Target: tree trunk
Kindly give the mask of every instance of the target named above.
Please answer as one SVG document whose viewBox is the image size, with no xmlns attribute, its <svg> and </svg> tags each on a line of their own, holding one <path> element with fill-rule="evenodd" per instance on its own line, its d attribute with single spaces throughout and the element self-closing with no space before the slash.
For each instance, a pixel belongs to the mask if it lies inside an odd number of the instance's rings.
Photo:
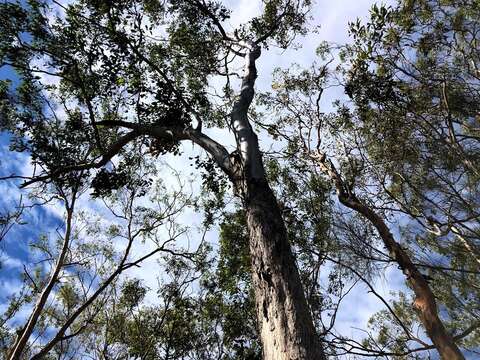
<svg viewBox="0 0 480 360">
<path fill-rule="evenodd" d="M 454 341 L 452 336 L 447 332 L 441 320 L 438 315 L 438 310 L 435 297 L 426 279 L 411 260 L 409 256 L 394 238 L 384 221 L 370 208 L 362 203 L 354 197 L 348 200 L 340 199 L 343 204 L 357 211 L 367 218 L 374 225 L 381 237 L 386 248 L 402 270 L 415 295 L 415 300 L 413 304 L 427 333 L 443 360 L 464 360 L 465 358 Z"/>
<path fill-rule="evenodd" d="M 275 197 L 267 182 L 257 136 L 248 120 L 248 110 L 254 95 L 254 86 L 257 75 L 255 62 L 262 53 L 258 43 L 250 42 L 246 46 L 244 74 L 240 93 L 233 105 L 231 116 L 231 124 L 237 143 L 237 150 L 230 155 L 230 165 L 226 171 L 237 193 L 242 199 L 246 212 L 252 268 L 252 280 L 254 288 L 257 317 L 264 360 L 321 360 L 326 359 L 315 329 L 286 232 L 285 226 Z"/>
<path fill-rule="evenodd" d="M 316 333 L 290 245 L 287 239 L 286 231 L 277 202 L 272 191 L 266 181 L 251 180 L 248 186 L 248 192 L 245 197 L 246 215 L 250 241 L 250 249 L 252 261 L 252 277 L 255 294 L 256 309 L 260 335 L 263 347 L 263 360 L 297 360 L 304 359 L 319 360 L 326 359 L 318 337 Z"/>
<path fill-rule="evenodd" d="M 342 178 L 331 161 L 327 160 L 324 154 L 318 154 L 318 156 L 311 155 L 312 159 L 318 163 L 323 171 L 328 175 L 333 182 L 337 191 L 338 198 L 341 203 L 347 207 L 359 213 L 371 222 L 371 224 L 375 227 L 390 255 L 397 263 L 399 267 L 403 272 L 415 295 L 415 299 L 413 306 L 417 312 L 429 338 L 430 338 L 443 360 L 463 360 L 465 359 L 455 342 L 453 338 L 446 330 L 441 319 L 438 317 L 438 310 L 435 297 L 427 281 L 410 258 L 408 254 L 395 239 L 393 235 L 383 219 L 371 208 L 358 199 L 355 195 L 344 183 Z"/>
</svg>

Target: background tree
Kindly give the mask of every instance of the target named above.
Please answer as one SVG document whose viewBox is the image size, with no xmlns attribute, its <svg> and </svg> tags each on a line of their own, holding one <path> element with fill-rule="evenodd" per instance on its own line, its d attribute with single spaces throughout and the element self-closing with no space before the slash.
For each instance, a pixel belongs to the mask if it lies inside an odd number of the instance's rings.
<svg viewBox="0 0 480 360">
<path fill-rule="evenodd" d="M 276 112 L 278 120 L 261 124 L 270 132 L 285 139 L 293 148 L 285 154 L 296 159 L 303 150 L 303 161 L 313 160 L 335 185 L 340 203 L 366 217 L 378 231 L 389 254 L 375 248 L 364 251 L 366 243 L 354 252 L 372 261 L 395 261 L 403 271 L 416 297 L 414 304 L 424 328 L 443 358 L 463 358 L 452 340 L 465 344 L 467 348 L 477 341 L 476 306 L 468 299 L 476 293 L 473 279 L 479 277 L 475 248 L 478 237 L 474 234 L 478 208 L 476 175 L 477 142 L 473 134 L 478 107 L 469 103 L 478 96 L 478 74 L 476 70 L 478 33 L 478 5 L 472 2 L 404 2 L 394 9 L 373 6 L 369 23 L 354 22 L 351 26 L 354 42 L 341 50 L 339 57 L 349 65 L 330 69 L 327 59 L 328 46 L 319 46 L 319 53 L 327 64 L 295 73 L 287 71 L 279 72 L 274 88 L 277 92 L 263 96 L 263 103 Z M 371 321 L 376 327 L 381 321 L 379 342 L 366 341 L 378 354 L 403 356 L 430 347 L 419 338 L 414 339 L 404 324 L 414 324 L 406 309 L 408 303 L 402 294 L 394 306 L 401 317 L 388 310 Z M 344 83 L 346 94 L 352 98 L 352 104 L 337 103 L 337 114 L 324 114 L 320 108 L 321 95 L 328 87 L 336 85 Z M 406 224 L 399 234 L 402 243 L 395 242 L 389 222 Z M 406 343 L 413 340 L 422 344 L 420 348 L 407 350 Z M 437 312 L 451 330 L 444 330 Z M 454 111 L 450 103 L 462 104 Z M 434 296 L 442 306 L 438 311 Z M 394 331 L 387 321 L 397 325 Z"/>
<path fill-rule="evenodd" d="M 358 109 L 360 143 L 368 155 L 369 163 L 375 167 L 376 176 L 384 192 L 400 212 L 407 213 L 411 221 L 404 230 L 407 243 L 413 243 L 412 249 L 419 262 L 441 267 L 429 270 L 433 278 L 434 293 L 447 310 L 452 333 L 457 336 L 469 335 L 471 340 L 476 339 L 478 308 L 472 301 L 477 291 L 474 284 L 478 276 L 478 263 L 475 255 L 478 238 L 475 234 L 478 206 L 477 190 L 478 142 L 473 133 L 479 112 L 478 105 L 471 105 L 479 96 L 477 67 L 478 57 L 477 34 L 479 7 L 475 2 L 448 2 L 429 1 L 421 3 L 404 2 L 392 12 L 379 9 L 373 15 L 371 25 L 363 30 L 355 25 L 352 29 L 359 39 L 347 85 L 353 84 L 364 76 L 366 86 L 351 92 Z M 370 93 L 368 103 L 364 103 L 362 94 L 372 90 L 370 80 L 374 80 L 379 91 Z M 369 72 L 361 60 L 364 55 L 376 70 Z M 395 147 L 386 152 L 386 146 L 393 145 L 393 140 L 403 151 L 394 153 Z M 383 154 L 381 164 L 375 154 Z M 379 115 L 383 120 L 382 124 L 377 120 Z M 442 268 L 458 269 L 452 272 Z M 376 139 L 370 136 L 377 131 Z M 383 135 L 378 139 L 379 129 Z"/>
<path fill-rule="evenodd" d="M 180 141 L 188 140 L 205 150 L 229 179 L 245 210 L 249 237 L 257 317 L 265 359 L 298 358 L 320 359 L 324 357 L 314 326 L 277 202 L 266 178 L 257 136 L 248 120 L 248 111 L 253 98 L 256 75 L 255 62 L 261 54 L 261 47 L 269 43 L 287 48 L 296 34 L 305 32 L 306 15 L 310 5 L 310 1 L 270 1 L 265 3 L 263 14 L 229 34 L 221 24 L 228 16 L 228 10 L 216 2 L 192 1 L 163 2 L 149 1 L 130 1 L 118 3 L 83 1 L 64 7 L 64 16 L 47 16 L 50 7 L 44 2 L 30 1 L 27 8 L 15 3 L 2 4 L 2 11 L 9 18 L 2 26 L 2 63 L 18 70 L 22 83 L 13 94 L 7 84 L 3 86 L 2 120 L 4 128 L 13 132 L 16 150 L 29 151 L 38 171 L 22 184 L 26 186 L 39 182 L 64 181 L 81 172 L 98 195 L 126 185 L 137 164 L 131 158 L 149 156 L 153 160 L 159 154 L 178 153 Z M 230 108 L 229 115 L 217 110 L 207 95 L 209 77 L 221 74 L 219 68 L 225 68 L 229 75 L 228 63 L 238 57 L 244 57 L 245 63 L 240 95 L 231 101 L 227 98 L 224 104 Z M 204 133 L 203 129 L 227 125 L 233 133 L 237 149 L 232 153 Z M 46 74 L 58 80 L 54 85 L 39 81 L 38 74 Z M 49 342 L 46 351 L 54 345 Z"/>
<path fill-rule="evenodd" d="M 56 352 L 62 359 L 78 356 L 82 349 L 74 338 L 81 333 L 93 331 L 90 328 L 111 297 L 115 298 L 115 284 L 121 281 L 120 275 L 158 253 L 178 257 L 194 257 L 188 251 L 171 244 L 186 230 L 175 224 L 175 217 L 192 200 L 183 192 L 167 192 L 161 181 L 150 183 L 150 196 L 153 206 L 149 207 L 140 204 L 142 200 L 141 189 L 134 180 L 135 185 L 116 192 L 104 200 L 107 209 L 112 217 L 108 220 L 88 215 L 83 211 L 74 211 L 74 204 L 79 201 L 80 185 L 78 181 L 72 184 L 73 190 L 56 187 L 59 199 L 64 202 L 66 215 L 64 235 L 58 232 L 59 241 L 50 241 L 48 235 L 31 244 L 32 251 L 37 250 L 40 266 L 34 269 L 24 268 L 24 280 L 27 287 L 20 304 L 17 298 L 12 299 L 11 308 L 18 312 L 19 305 L 31 313 L 26 321 L 16 329 L 9 328 L 4 320 L 4 331 L 12 333 L 15 329 L 16 335 L 15 339 L 5 340 L 7 351 L 6 358 L 45 358 L 49 351 Z M 154 245 L 151 251 L 140 255 L 132 254 L 132 248 L 140 241 L 151 241 Z M 46 333 L 52 338 L 45 342 Z M 31 302 L 32 309 L 28 310 Z"/>
</svg>

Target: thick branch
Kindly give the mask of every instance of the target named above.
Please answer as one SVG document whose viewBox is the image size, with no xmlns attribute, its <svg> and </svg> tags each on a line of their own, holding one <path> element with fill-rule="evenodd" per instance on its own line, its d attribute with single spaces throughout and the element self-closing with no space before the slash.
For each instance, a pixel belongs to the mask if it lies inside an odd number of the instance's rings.
<svg viewBox="0 0 480 360">
<path fill-rule="evenodd" d="M 241 156 L 244 169 L 246 176 L 256 179 L 264 179 L 265 175 L 258 144 L 258 139 L 248 119 L 248 110 L 254 97 L 254 86 L 257 76 L 257 72 L 255 62 L 261 54 L 261 50 L 259 46 L 250 42 L 250 48 L 245 58 L 245 73 L 243 77 L 241 91 L 236 101 L 235 101 L 231 115 L 231 123 L 237 144 L 237 149 Z"/>
<path fill-rule="evenodd" d="M 220 144 L 206 135 L 199 131 L 191 128 L 175 127 L 169 127 L 158 125 L 146 125 L 123 121 L 103 121 L 96 124 L 107 127 L 123 127 L 133 130 L 118 139 L 115 143 L 110 146 L 99 161 L 94 161 L 87 163 L 83 163 L 56 169 L 48 174 L 37 176 L 23 183 L 20 187 L 25 187 L 37 182 L 50 180 L 63 174 L 73 171 L 78 171 L 99 168 L 103 167 L 129 143 L 138 137 L 143 135 L 147 135 L 159 139 L 166 139 L 176 141 L 190 140 L 195 143 L 208 152 L 221 168 L 228 174 L 230 174 L 229 159 L 229 155 L 226 149 Z"/>
<path fill-rule="evenodd" d="M 48 174 L 40 176 L 37 176 L 28 181 L 26 181 L 20 186 L 23 188 L 35 183 L 42 181 L 47 181 L 51 179 L 59 176 L 66 173 L 74 171 L 79 171 L 92 169 L 96 168 L 100 168 L 107 164 L 113 157 L 119 153 L 124 146 L 134 139 L 142 134 L 135 130 L 130 132 L 123 136 L 113 144 L 109 148 L 98 162 L 83 163 L 56 169 L 52 172 Z"/>
<path fill-rule="evenodd" d="M 229 154 L 225 147 L 220 144 L 203 133 L 193 129 L 189 129 L 191 130 L 186 130 L 187 137 L 193 142 L 198 145 L 210 154 L 217 164 L 227 175 L 231 176 L 232 174 L 231 165 L 229 159 Z"/>
<path fill-rule="evenodd" d="M 111 127 L 123 127 L 135 130 L 143 134 L 152 136 L 158 139 L 165 138 L 177 141 L 190 140 L 209 153 L 211 157 L 215 160 L 218 166 L 229 175 L 231 171 L 229 160 L 229 154 L 225 147 L 199 130 L 191 128 L 175 127 L 165 127 L 158 125 L 143 125 L 122 121 L 106 121 L 97 123 L 100 125 Z"/>
</svg>

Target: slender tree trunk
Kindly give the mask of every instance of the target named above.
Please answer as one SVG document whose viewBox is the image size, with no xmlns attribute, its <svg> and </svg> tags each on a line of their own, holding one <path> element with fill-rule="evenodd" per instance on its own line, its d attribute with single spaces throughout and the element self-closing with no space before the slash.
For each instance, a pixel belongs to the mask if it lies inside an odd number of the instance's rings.
<svg viewBox="0 0 480 360">
<path fill-rule="evenodd" d="M 446 330 L 441 319 L 438 317 L 438 310 L 435 297 L 426 279 L 411 260 L 409 256 L 395 239 L 382 218 L 372 209 L 356 197 L 355 194 L 348 190 L 341 177 L 332 163 L 327 160 L 325 156 L 313 157 L 322 169 L 331 179 L 334 182 L 339 200 L 342 204 L 351 209 L 356 211 L 368 219 L 377 230 L 384 244 L 391 256 L 397 263 L 405 275 L 407 280 L 415 294 L 414 306 L 427 333 L 443 360 L 464 360 L 464 357 L 455 342 L 453 338 Z"/>
<path fill-rule="evenodd" d="M 441 320 L 438 315 L 438 310 L 435 297 L 427 281 L 418 269 L 413 263 L 408 255 L 396 241 L 388 228 L 382 218 L 377 215 L 374 211 L 360 202 L 356 198 L 344 203 L 345 205 L 359 212 L 367 218 L 375 226 L 391 256 L 394 258 L 405 275 L 408 282 L 412 288 L 415 294 L 415 300 L 413 305 L 419 315 L 421 321 L 428 335 L 437 349 L 440 355 L 443 360 L 464 360 L 464 357 L 452 337 L 446 330 Z"/>
<path fill-rule="evenodd" d="M 47 283 L 40 294 L 29 318 L 25 326 L 14 344 L 8 357 L 9 360 L 19 360 L 23 353 L 30 337 L 34 330 L 39 318 L 43 311 L 48 298 L 54 286 L 58 279 L 61 270 L 64 264 L 65 259 L 69 246 L 71 234 L 71 226 L 73 214 L 73 204 L 75 201 L 75 194 L 72 198 L 72 205 L 67 208 L 67 214 L 65 235 L 61 251 Z"/>
<path fill-rule="evenodd" d="M 263 350 L 263 360 L 275 360 L 326 359 L 314 327 L 310 311 L 308 306 L 290 245 L 287 239 L 285 226 L 276 200 L 266 181 L 249 183 L 249 190 L 246 199 L 246 212 L 250 241 L 250 250 L 252 261 L 252 276 L 255 293 L 256 310 Z"/>
</svg>

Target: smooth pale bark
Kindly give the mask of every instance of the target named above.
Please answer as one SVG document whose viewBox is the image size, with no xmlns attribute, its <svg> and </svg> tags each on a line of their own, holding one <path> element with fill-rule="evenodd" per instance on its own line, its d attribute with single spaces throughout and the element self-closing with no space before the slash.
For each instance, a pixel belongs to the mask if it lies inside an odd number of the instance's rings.
<svg viewBox="0 0 480 360">
<path fill-rule="evenodd" d="M 256 43 L 250 43 L 246 56 L 245 70 L 240 94 L 234 104 L 231 119 L 237 143 L 237 154 L 231 158 L 232 163 L 229 175 L 236 191 L 243 201 L 246 213 L 249 236 L 249 244 L 252 263 L 252 279 L 255 292 L 256 311 L 264 360 L 321 360 L 326 359 L 321 346 L 305 296 L 279 207 L 275 197 L 267 182 L 257 137 L 248 120 L 247 112 L 254 96 L 254 84 L 257 76 L 255 61 L 260 55 L 260 48 Z"/>
<path fill-rule="evenodd" d="M 321 168 L 330 178 L 334 182 L 339 200 L 342 204 L 351 209 L 356 211 L 368 219 L 377 230 L 382 240 L 390 255 L 397 263 L 399 267 L 405 275 L 407 281 L 410 285 L 415 295 L 415 300 L 413 304 L 427 333 L 443 360 L 463 360 L 465 359 L 455 342 L 453 338 L 446 330 L 441 319 L 438 317 L 438 310 L 435 297 L 428 283 L 417 267 L 412 261 L 409 256 L 395 239 L 382 218 L 372 209 L 356 197 L 353 193 L 348 190 L 339 174 L 333 164 L 320 154 L 319 156 L 312 156 L 315 161 L 319 164 Z"/>
<path fill-rule="evenodd" d="M 452 226 L 451 229 L 452 231 L 457 237 L 460 241 L 464 248 L 466 249 L 467 253 L 471 255 L 480 266 L 480 257 L 477 255 L 479 254 L 478 249 L 473 246 L 467 238 L 462 235 L 461 231 L 460 231 L 454 226 Z"/>
</svg>

